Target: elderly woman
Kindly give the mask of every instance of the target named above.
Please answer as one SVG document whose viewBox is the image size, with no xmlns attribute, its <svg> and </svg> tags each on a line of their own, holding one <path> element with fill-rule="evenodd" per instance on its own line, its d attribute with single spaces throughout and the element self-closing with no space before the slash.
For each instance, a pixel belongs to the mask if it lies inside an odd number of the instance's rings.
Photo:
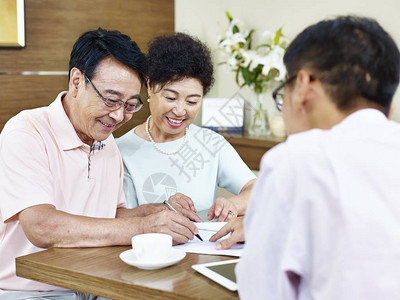
<svg viewBox="0 0 400 300">
<path fill-rule="evenodd" d="M 132 208 L 142 204 L 161 203 L 166 200 L 179 211 L 187 209 L 193 212 L 208 210 L 208 220 L 218 216 L 218 221 L 224 221 L 232 217 L 243 214 L 256 176 L 245 164 L 230 144 L 219 134 L 192 124 L 200 110 L 203 96 L 208 92 L 213 82 L 213 66 L 208 48 L 197 39 L 182 33 L 176 33 L 175 35 L 158 37 L 150 44 L 148 56 L 149 70 L 147 81 L 149 107 L 151 114 L 144 123 L 136 127 L 117 140 L 122 156 L 125 168 L 124 189 L 128 203 Z M 222 187 L 236 195 L 230 198 L 216 198 L 217 187 Z M 199 219 L 191 217 L 195 221 Z"/>
</svg>

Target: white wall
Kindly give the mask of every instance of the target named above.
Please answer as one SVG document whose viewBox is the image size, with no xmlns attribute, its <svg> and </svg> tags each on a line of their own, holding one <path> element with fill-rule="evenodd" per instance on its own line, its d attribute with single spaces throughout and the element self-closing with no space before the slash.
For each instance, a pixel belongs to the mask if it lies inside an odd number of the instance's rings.
<svg viewBox="0 0 400 300">
<path fill-rule="evenodd" d="M 245 24 L 247 28 L 255 28 L 257 33 L 261 33 L 266 30 L 274 31 L 283 25 L 283 32 L 290 40 L 307 26 L 325 18 L 345 14 L 352 14 L 370 17 L 376 19 L 392 36 L 400 47 L 400 2 L 396 0 L 338 0 L 334 1 L 318 0 L 225 0 L 175 0 L 175 31 L 182 31 L 199 37 L 202 41 L 206 42 L 212 51 L 215 64 L 222 61 L 223 57 L 217 52 L 217 35 L 223 28 L 227 27 L 228 22 L 225 15 L 225 11 L 229 11 L 233 17 L 241 19 Z M 216 82 L 208 96 L 219 97 L 230 97 L 238 90 L 232 73 L 223 66 L 216 66 Z M 395 109 L 391 118 L 400 122 L 400 91 L 395 94 Z"/>
</svg>

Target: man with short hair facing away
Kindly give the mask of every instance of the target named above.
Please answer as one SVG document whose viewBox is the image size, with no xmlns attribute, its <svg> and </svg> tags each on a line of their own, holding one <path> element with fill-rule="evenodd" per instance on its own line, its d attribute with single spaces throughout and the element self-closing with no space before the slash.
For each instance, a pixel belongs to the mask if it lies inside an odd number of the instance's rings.
<svg viewBox="0 0 400 300">
<path fill-rule="evenodd" d="M 399 50 L 390 36 L 374 20 L 349 16 L 323 21 L 309 27 L 299 34 L 287 49 L 284 60 L 288 73 L 288 78 L 274 93 L 277 106 L 282 112 L 289 136 L 286 142 L 279 145 L 264 155 L 261 164 L 261 172 L 254 189 L 245 218 L 245 231 L 246 243 L 243 255 L 236 271 L 241 299 L 400 299 L 400 125 L 387 119 L 391 107 L 392 99 L 399 82 L 400 61 Z"/>
</svg>

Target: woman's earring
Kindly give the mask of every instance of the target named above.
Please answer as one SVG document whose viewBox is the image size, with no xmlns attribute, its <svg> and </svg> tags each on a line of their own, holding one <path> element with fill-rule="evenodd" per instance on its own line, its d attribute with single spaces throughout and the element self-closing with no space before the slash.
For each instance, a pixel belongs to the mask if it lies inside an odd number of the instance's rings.
<svg viewBox="0 0 400 300">
<path fill-rule="evenodd" d="M 148 97 L 147 100 L 148 104 L 150 101 L 150 97 Z"/>
</svg>

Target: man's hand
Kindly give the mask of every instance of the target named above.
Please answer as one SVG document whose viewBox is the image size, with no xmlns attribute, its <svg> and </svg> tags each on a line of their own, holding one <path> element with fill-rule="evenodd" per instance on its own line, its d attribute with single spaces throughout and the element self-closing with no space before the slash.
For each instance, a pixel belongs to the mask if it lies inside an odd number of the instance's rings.
<svg viewBox="0 0 400 300">
<path fill-rule="evenodd" d="M 230 237 L 216 244 L 216 249 L 220 250 L 224 249 L 228 249 L 232 247 L 234 244 L 245 241 L 244 230 L 244 225 L 243 223 L 244 217 L 238 217 L 236 218 L 231 220 L 215 234 L 209 239 L 210 242 L 214 242 L 221 238 L 222 237 L 230 233 L 232 233 Z"/>
<path fill-rule="evenodd" d="M 143 233 L 149 233 L 153 232 L 158 233 L 163 233 L 171 235 L 173 239 L 174 245 L 178 244 L 187 243 L 188 241 L 193 239 L 194 235 L 198 233 L 198 227 L 186 217 L 179 214 L 170 210 L 165 210 L 158 213 L 152 214 L 144 218 L 142 225 Z"/>
<path fill-rule="evenodd" d="M 208 220 L 212 220 L 214 217 L 218 217 L 218 222 L 224 222 L 228 221 L 233 218 L 234 218 L 238 215 L 238 211 L 236 206 L 233 202 L 226 198 L 222 197 L 218 197 L 214 203 L 211 207 L 208 213 Z"/>
<path fill-rule="evenodd" d="M 202 221 L 196 213 L 197 211 L 191 198 L 181 193 L 175 193 L 177 194 L 171 196 L 168 200 L 169 204 L 174 207 L 176 211 L 177 211 L 184 216 L 195 222 L 202 222 Z"/>
</svg>

